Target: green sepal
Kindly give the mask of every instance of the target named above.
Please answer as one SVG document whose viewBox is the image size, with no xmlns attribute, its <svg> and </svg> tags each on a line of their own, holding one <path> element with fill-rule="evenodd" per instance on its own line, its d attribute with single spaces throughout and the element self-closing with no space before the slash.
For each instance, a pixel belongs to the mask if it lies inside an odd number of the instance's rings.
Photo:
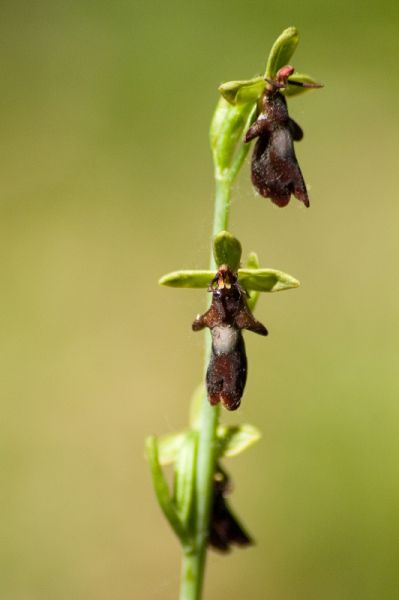
<svg viewBox="0 0 399 600">
<path fill-rule="evenodd" d="M 324 86 L 317 82 L 310 76 L 305 74 L 299 73 L 295 73 L 289 77 L 288 82 L 288 86 L 282 90 L 283 94 L 288 97 L 292 97 L 303 93 L 307 91 L 311 91 L 313 89 L 318 89 Z M 289 85 L 290 80 L 296 82 L 310 84 L 318 86 L 314 88 L 304 87 L 293 85 Z"/>
<path fill-rule="evenodd" d="M 300 285 L 299 281 L 293 277 L 281 271 L 270 269 L 239 269 L 238 274 L 239 283 L 248 291 L 252 290 L 262 292 L 274 292 L 297 287 Z"/>
<path fill-rule="evenodd" d="M 235 273 L 238 269 L 240 264 L 242 252 L 241 242 L 227 231 L 222 231 L 214 237 L 213 246 L 213 251 L 216 264 L 218 267 L 222 265 L 228 265 Z"/>
<path fill-rule="evenodd" d="M 175 466 L 174 491 L 174 502 L 181 521 L 184 527 L 187 528 L 189 523 L 193 503 L 196 474 L 195 464 L 197 441 L 197 432 L 192 431 L 187 434 L 178 454 Z"/>
<path fill-rule="evenodd" d="M 219 425 L 217 431 L 217 436 L 219 448 L 219 457 L 233 457 L 238 455 L 258 441 L 261 437 L 261 434 L 259 430 L 253 426 L 248 424 L 241 424 L 243 425 L 231 426 Z"/>
<path fill-rule="evenodd" d="M 182 288 L 207 288 L 215 275 L 214 271 L 204 270 L 181 270 L 169 273 L 160 278 L 159 284 L 171 287 Z"/>
<path fill-rule="evenodd" d="M 246 269 L 259 269 L 259 261 L 258 256 L 255 252 L 251 252 L 248 256 L 246 263 Z M 253 312 L 254 310 L 260 295 L 260 291 L 252 291 L 247 299 L 247 303 L 250 310 Z"/>
<path fill-rule="evenodd" d="M 186 549 L 191 548 L 191 541 L 187 531 L 182 522 L 177 511 L 170 494 L 167 482 L 165 478 L 159 461 L 157 439 L 153 436 L 149 436 L 146 441 L 146 452 L 150 467 L 152 478 L 154 488 L 158 502 L 166 518 L 174 531 Z"/>
<path fill-rule="evenodd" d="M 248 291 L 273 292 L 298 287 L 300 284 L 298 280 L 284 272 L 272 269 L 240 268 L 238 272 L 239 283 Z M 215 275 L 215 271 L 185 270 L 170 273 L 163 276 L 158 282 L 162 285 L 179 288 L 207 288 Z M 229 255 L 225 253 L 218 252 L 218 257 L 217 261 L 218 265 L 223 264 L 228 264 L 234 270 L 238 270 L 231 265 L 237 264 L 238 250 L 236 246 L 235 254 Z M 228 257 L 231 263 L 225 261 Z M 218 262 L 224 258 L 225 262 Z M 233 240 L 237 239 L 230 235 Z"/>
<path fill-rule="evenodd" d="M 265 77 L 269 79 L 274 79 L 279 69 L 288 64 L 299 42 L 299 33 L 296 27 L 290 27 L 285 29 L 275 42 L 270 52 L 267 63 Z"/>
<path fill-rule="evenodd" d="M 173 463 L 176 461 L 180 451 L 185 442 L 185 441 L 189 434 L 188 430 L 184 431 L 162 435 L 157 440 L 159 461 L 162 466 L 168 465 Z"/>
<path fill-rule="evenodd" d="M 221 84 L 218 89 L 221 94 L 229 103 L 233 105 L 245 103 L 256 103 L 258 99 L 262 94 L 266 86 L 265 79 L 261 76 L 248 80 L 232 81 Z"/>
</svg>

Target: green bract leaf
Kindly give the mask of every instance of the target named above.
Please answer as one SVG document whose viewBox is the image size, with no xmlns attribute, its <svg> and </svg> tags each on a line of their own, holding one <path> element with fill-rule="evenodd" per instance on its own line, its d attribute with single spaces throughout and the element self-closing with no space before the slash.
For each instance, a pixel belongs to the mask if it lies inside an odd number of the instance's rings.
<svg viewBox="0 0 399 600">
<path fill-rule="evenodd" d="M 229 172 L 229 177 L 232 182 L 238 173 L 250 149 L 251 143 L 241 143 L 235 155 L 230 167 Z M 252 124 L 255 120 L 257 115 L 257 104 L 254 104 L 252 110 L 248 113 L 247 121 L 242 130 L 243 136 L 248 130 Z"/>
<path fill-rule="evenodd" d="M 231 105 L 228 101 L 221 97 L 218 102 L 211 122 L 210 131 L 210 143 L 212 150 L 216 149 L 220 135 L 223 130 L 227 116 L 231 110 Z"/>
<path fill-rule="evenodd" d="M 182 270 L 169 273 L 165 275 L 159 280 L 159 284 L 172 287 L 183 288 L 207 288 L 215 275 L 214 271 L 202 270 Z"/>
<path fill-rule="evenodd" d="M 184 526 L 187 527 L 189 521 L 192 505 L 195 479 L 196 475 L 195 462 L 197 435 L 196 432 L 189 432 L 179 452 L 175 466 L 174 493 L 174 500 L 178 514 Z"/>
<path fill-rule="evenodd" d="M 210 140 L 216 176 L 217 178 L 230 179 L 231 182 L 238 171 L 235 169 L 230 173 L 234 162 L 233 159 L 243 144 L 244 133 L 248 124 L 248 118 L 253 110 L 253 105 L 248 103 L 232 105 L 221 96 L 217 105 L 212 121 L 210 131 Z"/>
<path fill-rule="evenodd" d="M 268 59 L 266 70 L 265 77 L 269 79 L 274 79 L 278 70 L 283 66 L 287 65 L 295 51 L 299 41 L 299 33 L 296 27 L 290 27 L 285 29 L 275 42 L 270 52 Z"/>
<path fill-rule="evenodd" d="M 147 455 L 151 471 L 154 489 L 160 506 L 171 526 L 185 547 L 189 547 L 190 543 L 189 537 L 176 510 L 175 506 L 170 496 L 168 485 L 159 462 L 157 442 L 156 437 L 152 436 L 146 439 L 146 445 Z"/>
<path fill-rule="evenodd" d="M 169 434 L 164 435 L 158 438 L 158 449 L 159 461 L 161 465 L 166 465 L 171 464 L 175 462 L 181 449 L 184 444 L 186 439 L 189 434 L 189 430 L 180 432 Z"/>
<path fill-rule="evenodd" d="M 223 97 L 232 105 L 244 103 L 255 103 L 264 91 L 266 84 L 265 79 L 260 76 L 250 80 L 234 81 L 224 83 L 218 88 Z"/>
<path fill-rule="evenodd" d="M 284 272 L 271 269 L 239 269 L 238 274 L 239 283 L 246 289 L 249 291 L 251 290 L 263 292 L 274 292 L 297 287 L 300 285 L 299 281 Z"/>
<path fill-rule="evenodd" d="M 246 267 L 249 269 L 259 269 L 259 261 L 258 256 L 255 252 L 251 252 L 247 258 Z M 260 295 L 260 291 L 251 291 L 249 298 L 247 300 L 248 308 L 253 312 L 254 310 Z"/>
<path fill-rule="evenodd" d="M 324 86 L 322 84 L 318 84 L 311 76 L 305 74 L 299 73 L 295 73 L 289 77 L 288 84 L 293 81 L 295 82 L 309 84 L 318 86 L 314 88 L 310 87 L 304 87 L 293 85 L 289 85 L 281 91 L 286 96 L 290 97 L 298 95 L 310 90 L 319 88 Z"/>
<path fill-rule="evenodd" d="M 220 456 L 229 457 L 236 456 L 251 446 L 260 439 L 261 435 L 260 431 L 252 425 L 246 424 L 235 426 L 229 426 L 219 425 L 217 432 L 217 436 L 220 447 Z"/>
<path fill-rule="evenodd" d="M 224 265 L 228 265 L 235 273 L 239 267 L 241 258 L 242 250 L 239 240 L 230 233 L 226 231 L 222 231 L 214 237 L 213 246 L 214 257 L 217 266 Z"/>
</svg>

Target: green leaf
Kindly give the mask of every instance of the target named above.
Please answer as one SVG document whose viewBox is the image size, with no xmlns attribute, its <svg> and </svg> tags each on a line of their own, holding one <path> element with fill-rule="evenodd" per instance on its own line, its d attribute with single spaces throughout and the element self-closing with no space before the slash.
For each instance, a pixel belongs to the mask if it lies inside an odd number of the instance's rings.
<svg viewBox="0 0 399 600">
<path fill-rule="evenodd" d="M 261 435 L 260 431 L 252 425 L 246 424 L 235 426 L 229 426 L 219 425 L 217 431 L 217 435 L 219 446 L 219 455 L 226 457 L 233 457 L 238 455 L 258 441 L 260 439 Z"/>
<path fill-rule="evenodd" d="M 237 238 L 227 231 L 220 231 L 214 238 L 213 245 L 213 249 L 215 261 L 218 267 L 225 264 L 229 266 L 235 273 L 238 270 L 240 263 L 242 251 L 241 244 Z"/>
<path fill-rule="evenodd" d="M 181 270 L 166 274 L 159 280 L 159 284 L 171 287 L 182 288 L 207 288 L 215 275 L 214 271 L 202 270 Z"/>
<path fill-rule="evenodd" d="M 264 77 L 259 76 L 250 80 L 234 81 L 226 82 L 219 86 L 219 91 L 226 100 L 232 105 L 246 103 L 256 103 L 258 99 L 264 91 L 266 84 Z"/>
<path fill-rule="evenodd" d="M 158 438 L 158 449 L 159 461 L 162 466 L 171 464 L 175 462 L 184 443 L 190 431 L 185 431 L 174 433 L 164 435 Z"/>
<path fill-rule="evenodd" d="M 248 256 L 246 266 L 249 269 L 259 269 L 259 261 L 258 256 L 255 252 L 251 252 Z M 249 308 L 253 313 L 254 310 L 260 295 L 260 291 L 252 291 L 247 299 L 247 303 Z"/>
<path fill-rule="evenodd" d="M 269 79 L 274 79 L 279 69 L 283 66 L 287 65 L 295 51 L 299 41 L 299 33 L 296 27 L 290 27 L 285 29 L 275 42 L 270 52 L 267 63 L 265 77 Z"/>
<path fill-rule="evenodd" d="M 154 489 L 157 497 L 158 502 L 165 516 L 173 529 L 185 548 L 191 548 L 190 540 L 186 530 L 177 512 L 174 504 L 170 495 L 168 486 L 159 462 L 157 440 L 152 436 L 146 439 L 146 450 L 151 472 Z"/>
<path fill-rule="evenodd" d="M 281 91 L 286 97 L 292 97 L 310 90 L 314 89 L 318 89 L 324 86 L 317 82 L 310 76 L 305 74 L 299 73 L 295 73 L 288 78 L 288 84 L 293 81 L 296 82 L 310 84 L 316 87 L 304 87 L 293 85 L 289 85 Z"/>
<path fill-rule="evenodd" d="M 239 269 L 238 274 L 239 283 L 248 291 L 252 290 L 262 292 L 274 292 L 297 287 L 301 284 L 293 277 L 281 271 L 270 269 Z"/>
<path fill-rule="evenodd" d="M 187 529 L 193 504 L 194 490 L 196 475 L 195 463 L 197 439 L 197 433 L 192 431 L 188 433 L 178 455 L 175 465 L 174 494 L 174 502 L 176 506 L 178 514 L 185 528 Z"/>
</svg>

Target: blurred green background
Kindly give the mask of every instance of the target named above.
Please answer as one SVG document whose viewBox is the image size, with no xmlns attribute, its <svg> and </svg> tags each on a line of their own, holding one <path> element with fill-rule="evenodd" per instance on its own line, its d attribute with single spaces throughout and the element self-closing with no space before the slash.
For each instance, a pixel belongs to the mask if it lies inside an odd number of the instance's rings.
<svg viewBox="0 0 399 600">
<path fill-rule="evenodd" d="M 261 297 L 256 314 L 270 329 L 268 340 L 246 335 L 250 375 L 241 411 L 225 418 L 230 422 L 250 421 L 263 431 L 262 442 L 227 465 L 236 484 L 231 503 L 257 541 L 256 547 L 227 556 L 210 555 L 205 599 L 254 600 L 390 600 L 399 597 L 399 525 L 398 278 L 397 121 L 398 2 L 337 2 L 146 1 L 2 1 L 0 10 L 1 90 L 0 304 L 1 456 L 0 595 L 2 600 L 173 599 L 177 596 L 180 550 L 154 499 L 143 451 L 144 436 L 180 429 L 187 423 L 188 400 L 202 373 L 202 336 L 191 333 L 191 321 L 204 306 L 203 291 L 160 289 L 156 279 L 170 269 L 207 266 L 213 187 L 207 133 L 220 82 L 261 74 L 270 46 L 282 29 L 296 24 L 302 36 L 293 64 L 326 84 L 325 89 L 290 101 L 290 110 L 306 133 L 296 150 L 311 194 L 310 210 L 294 199 L 284 211 L 254 194 L 249 182 L 249 164 L 244 165 L 233 198 L 231 229 L 241 239 L 245 253 L 256 249 L 263 265 L 282 269 L 301 279 L 301 289 Z"/>
</svg>

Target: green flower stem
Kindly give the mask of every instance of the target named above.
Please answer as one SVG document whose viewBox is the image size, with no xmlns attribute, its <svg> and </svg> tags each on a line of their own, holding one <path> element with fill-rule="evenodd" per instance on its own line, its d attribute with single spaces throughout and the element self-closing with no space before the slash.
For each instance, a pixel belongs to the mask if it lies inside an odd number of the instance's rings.
<svg viewBox="0 0 399 600">
<path fill-rule="evenodd" d="M 207 542 L 209 526 L 217 443 L 217 429 L 220 412 L 220 406 L 210 406 L 206 392 L 202 400 L 200 417 L 199 436 L 196 469 L 196 498 L 195 551 L 184 553 L 183 560 L 180 596 L 180 600 L 200 600 L 202 591 L 206 559 Z M 228 229 L 229 212 L 232 182 L 232 177 L 216 177 L 216 190 L 213 226 L 213 236 L 223 230 Z M 205 373 L 209 362 L 211 347 L 211 339 L 208 331 L 205 331 Z M 210 268 L 214 271 L 217 267 L 211 250 Z"/>
<path fill-rule="evenodd" d="M 180 600 L 200 600 L 202 591 L 205 568 L 209 529 L 217 446 L 217 430 L 220 412 L 220 406 L 211 406 L 205 392 L 201 405 L 198 433 L 198 445 L 196 463 L 196 479 L 194 520 L 193 527 L 195 538 L 193 552 L 185 551 L 183 559 Z M 222 97 L 218 103 L 211 125 L 210 138 L 214 164 L 215 188 L 215 198 L 212 241 L 219 232 L 228 230 L 229 214 L 231 193 L 234 180 L 250 147 L 242 143 L 244 134 L 255 115 L 255 111 L 252 105 L 231 106 Z M 204 365 L 206 374 L 211 352 L 211 339 L 208 331 L 205 331 L 205 342 Z M 210 269 L 214 272 L 218 266 L 211 248 Z"/>
<path fill-rule="evenodd" d="M 215 201 L 214 218 L 213 223 L 212 238 L 217 235 L 221 231 L 228 229 L 229 214 L 232 180 L 231 176 L 225 175 L 227 176 L 219 176 L 215 177 L 216 190 Z M 212 250 L 211 249 L 210 269 L 214 271 L 217 267 Z"/>
<path fill-rule="evenodd" d="M 202 585 L 203 571 L 204 573 L 203 564 L 204 561 L 200 561 L 197 553 L 185 553 L 182 561 L 181 580 L 181 586 L 179 600 L 194 600 L 200 598 Z"/>
</svg>

